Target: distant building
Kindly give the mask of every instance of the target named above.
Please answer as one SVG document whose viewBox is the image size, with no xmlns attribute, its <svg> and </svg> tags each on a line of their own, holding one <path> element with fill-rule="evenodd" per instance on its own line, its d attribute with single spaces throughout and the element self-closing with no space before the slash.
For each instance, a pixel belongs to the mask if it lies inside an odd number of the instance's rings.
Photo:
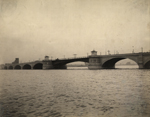
<svg viewBox="0 0 150 117">
<path fill-rule="evenodd" d="M 11 63 L 13 64 L 18 64 L 19 62 L 19 58 L 16 58 L 14 62 Z"/>
</svg>

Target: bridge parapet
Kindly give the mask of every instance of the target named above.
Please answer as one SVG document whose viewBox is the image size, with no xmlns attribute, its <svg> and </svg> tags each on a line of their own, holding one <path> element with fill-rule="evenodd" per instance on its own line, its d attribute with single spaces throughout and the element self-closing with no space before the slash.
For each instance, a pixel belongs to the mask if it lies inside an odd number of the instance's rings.
<svg viewBox="0 0 150 117">
<path fill-rule="evenodd" d="M 92 56 L 94 55 L 89 55 L 89 57 L 99 57 L 97 56 L 101 57 L 105 57 L 116 56 L 126 56 L 133 55 L 131 56 L 142 55 L 150 55 L 150 52 L 146 52 L 144 53 L 140 52 L 138 53 L 126 53 L 120 54 L 116 54 L 102 55 L 96 55 Z"/>
<path fill-rule="evenodd" d="M 83 57 L 76 57 L 64 58 L 59 58 L 51 61 L 60 60 L 66 60 L 77 59 L 88 58 L 87 56 Z"/>
</svg>

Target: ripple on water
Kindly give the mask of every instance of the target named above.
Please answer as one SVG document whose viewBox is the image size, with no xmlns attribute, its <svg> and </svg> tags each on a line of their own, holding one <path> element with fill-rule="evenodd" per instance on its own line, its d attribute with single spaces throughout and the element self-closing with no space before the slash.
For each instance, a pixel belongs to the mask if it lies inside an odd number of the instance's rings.
<svg viewBox="0 0 150 117">
<path fill-rule="evenodd" d="M 2 114 L 8 117 L 35 117 L 39 116 L 43 117 L 68 117 L 72 116 L 77 117 L 81 116 L 92 117 L 114 117 L 119 116 L 144 117 L 150 117 L 150 88 L 149 71 L 141 70 L 95 70 L 66 70 L 34 71 L 25 71 L 24 72 L 14 71 L 13 72 L 9 71 L 0 71 L 1 74 L 5 76 L 2 80 L 4 82 L 0 84 L 0 108 L 1 112 L 0 117 Z"/>
</svg>

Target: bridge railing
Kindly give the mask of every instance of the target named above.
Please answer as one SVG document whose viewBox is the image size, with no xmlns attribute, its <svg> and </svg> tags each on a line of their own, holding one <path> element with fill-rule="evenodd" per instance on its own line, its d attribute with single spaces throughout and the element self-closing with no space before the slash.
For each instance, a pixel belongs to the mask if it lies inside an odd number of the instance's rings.
<svg viewBox="0 0 150 117">
<path fill-rule="evenodd" d="M 150 52 L 133 52 L 135 53 L 115 53 L 105 54 L 101 54 L 101 56 L 116 55 L 122 55 L 126 54 L 130 55 L 131 54 L 131 55 L 136 54 L 142 54 L 140 53 L 145 54 L 150 54 Z"/>
<path fill-rule="evenodd" d="M 82 56 L 84 57 L 75 57 L 63 58 L 51 59 L 49 59 L 53 61 L 60 60 L 65 60 L 76 59 L 89 58 L 86 56 Z M 41 62 L 45 59 L 41 60 L 36 60 L 30 61 L 26 62 L 28 61 L 24 62 L 20 62 L 19 64 L 29 64 L 37 62 Z M 8 63 L 11 64 L 13 63 Z M 18 64 L 17 62 L 16 64 Z"/>
<path fill-rule="evenodd" d="M 64 60 L 77 59 L 88 58 L 87 56 L 82 56 L 84 57 L 75 57 L 63 58 L 52 59 L 53 61 L 56 60 Z"/>
<path fill-rule="evenodd" d="M 145 54 L 150 54 L 150 52 L 138 52 L 136 53 L 116 53 L 104 55 L 95 55 L 98 56 L 109 56 L 113 55 L 112 56 L 116 55 L 120 56 L 118 55 L 131 55 L 142 54 L 140 53 Z M 88 55 L 90 56 L 76 57 L 63 58 L 51 59 L 49 59 L 53 61 L 60 60 L 66 60 L 77 59 L 88 58 L 93 55 Z M 15 64 L 31 64 L 37 62 L 41 62 L 44 60 L 32 60 L 34 61 L 23 62 L 17 63 L 13 63 Z M 12 63 L 6 63 L 3 65 L 11 65 Z"/>
<path fill-rule="evenodd" d="M 37 62 L 42 62 L 42 60 L 32 60 L 34 61 L 30 61 L 26 62 L 28 61 L 22 62 L 18 63 L 20 64 L 29 64 Z M 17 62 L 16 64 L 18 64 Z"/>
<path fill-rule="evenodd" d="M 150 52 L 139 52 L 135 53 L 113 53 L 111 54 L 112 53 L 108 54 L 94 55 L 96 56 L 107 56 L 120 55 L 131 55 L 142 54 L 140 53 L 145 54 L 150 54 Z M 90 56 L 92 56 L 91 54 Z"/>
</svg>

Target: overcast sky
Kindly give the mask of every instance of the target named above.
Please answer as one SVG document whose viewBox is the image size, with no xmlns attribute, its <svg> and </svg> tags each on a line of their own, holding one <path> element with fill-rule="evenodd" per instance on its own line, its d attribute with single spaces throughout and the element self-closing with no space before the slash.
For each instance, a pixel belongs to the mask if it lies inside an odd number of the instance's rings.
<svg viewBox="0 0 150 117">
<path fill-rule="evenodd" d="M 132 48 L 136 52 L 141 51 L 141 47 L 143 47 L 145 52 L 150 50 L 150 4 L 149 0 L 0 0 L 0 63 L 8 63 L 14 61 L 14 59 L 18 57 L 22 62 L 31 60 L 43 59 L 45 55 L 55 58 L 59 58 L 68 57 L 73 57 L 73 54 L 77 54 L 77 56 L 85 56 L 91 52 L 94 49 L 98 51 L 98 55 L 100 52 L 105 55 L 105 51 L 109 50 L 112 55 L 116 49 L 120 53 L 127 53 L 132 52 Z"/>
</svg>

